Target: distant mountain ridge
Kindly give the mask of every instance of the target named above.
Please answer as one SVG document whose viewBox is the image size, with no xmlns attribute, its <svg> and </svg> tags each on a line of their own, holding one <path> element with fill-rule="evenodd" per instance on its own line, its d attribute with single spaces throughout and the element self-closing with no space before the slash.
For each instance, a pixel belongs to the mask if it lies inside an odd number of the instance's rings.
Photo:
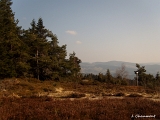
<svg viewBox="0 0 160 120">
<path fill-rule="evenodd" d="M 121 61 L 111 61 L 107 62 L 95 62 L 91 63 L 87 62 L 83 62 L 80 64 L 81 68 L 81 72 L 86 74 L 90 73 L 97 74 L 101 73 L 105 74 L 108 68 L 113 76 L 114 76 L 116 71 L 116 69 L 120 68 L 122 64 L 124 64 L 126 68 L 126 71 L 128 71 L 128 78 L 133 79 L 135 76 L 134 71 L 137 70 L 136 65 L 136 63 L 127 62 Z M 146 71 L 148 71 L 145 73 L 149 73 L 155 76 L 158 73 L 156 72 L 160 72 L 160 63 L 137 63 L 141 65 L 141 66 L 145 66 Z"/>
</svg>

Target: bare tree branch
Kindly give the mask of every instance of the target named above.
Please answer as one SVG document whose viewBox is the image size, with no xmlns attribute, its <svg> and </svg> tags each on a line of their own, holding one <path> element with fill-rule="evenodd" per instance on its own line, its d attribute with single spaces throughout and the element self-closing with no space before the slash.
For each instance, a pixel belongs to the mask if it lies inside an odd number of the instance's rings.
<svg viewBox="0 0 160 120">
<path fill-rule="evenodd" d="M 117 69 L 115 75 L 117 78 L 121 78 L 123 81 L 123 79 L 127 79 L 128 75 L 128 72 L 126 71 L 126 67 L 124 63 L 123 63 L 120 68 Z"/>
</svg>

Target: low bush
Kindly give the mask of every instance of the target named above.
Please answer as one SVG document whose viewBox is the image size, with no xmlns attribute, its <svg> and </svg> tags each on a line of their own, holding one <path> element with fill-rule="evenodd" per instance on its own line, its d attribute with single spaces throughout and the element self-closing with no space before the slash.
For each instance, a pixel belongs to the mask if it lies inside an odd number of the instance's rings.
<svg viewBox="0 0 160 120">
<path fill-rule="evenodd" d="M 125 94 L 121 92 L 117 93 L 116 92 L 115 96 L 125 96 Z"/>
<path fill-rule="evenodd" d="M 128 97 L 143 97 L 143 95 L 135 93 L 131 93 L 133 94 L 128 95 Z"/>
<path fill-rule="evenodd" d="M 63 98 L 78 98 L 85 97 L 85 94 L 81 93 L 72 93 L 68 95 Z"/>
</svg>

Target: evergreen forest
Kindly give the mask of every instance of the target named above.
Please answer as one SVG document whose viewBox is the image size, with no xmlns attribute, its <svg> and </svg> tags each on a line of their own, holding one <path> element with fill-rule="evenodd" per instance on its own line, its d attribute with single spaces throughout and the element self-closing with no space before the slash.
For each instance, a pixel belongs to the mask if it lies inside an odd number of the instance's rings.
<svg viewBox="0 0 160 120">
<path fill-rule="evenodd" d="M 37 22 L 34 19 L 31 21 L 29 29 L 25 30 L 20 26 L 17 25 L 19 21 L 14 19 L 14 14 L 11 8 L 12 3 L 11 0 L 0 0 L 0 54 L 0 77 L 1 79 L 5 78 L 9 78 L 16 77 L 14 78 L 25 77 L 36 78 L 40 80 L 49 80 L 58 79 L 62 77 L 76 77 L 80 71 L 80 66 L 81 60 L 77 57 L 76 56 L 75 52 L 74 52 L 69 55 L 69 59 L 66 59 L 67 54 L 66 47 L 67 45 L 58 46 L 58 39 L 56 35 L 54 34 L 44 26 L 42 17 L 41 19 L 40 17 Z"/>
</svg>

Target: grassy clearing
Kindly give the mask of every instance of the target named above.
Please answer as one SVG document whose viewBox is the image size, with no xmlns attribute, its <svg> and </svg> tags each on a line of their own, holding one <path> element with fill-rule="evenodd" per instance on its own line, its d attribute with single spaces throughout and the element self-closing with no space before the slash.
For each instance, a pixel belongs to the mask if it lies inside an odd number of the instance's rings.
<svg viewBox="0 0 160 120">
<path fill-rule="evenodd" d="M 69 96 L 74 96 L 74 94 L 91 94 L 95 96 L 132 96 L 130 97 L 137 96 L 145 96 L 149 95 L 152 96 L 157 95 L 156 97 L 158 98 L 158 94 L 155 90 L 147 89 L 142 88 L 144 87 L 130 86 L 125 86 L 113 85 L 109 85 L 105 83 L 93 82 L 94 81 L 85 82 L 79 81 L 81 82 L 75 82 L 63 81 L 59 82 L 53 81 L 40 81 L 36 79 L 20 79 L 14 78 L 10 79 L 0 80 L 0 97 L 5 97 L 14 96 L 25 97 L 42 96 L 46 96 L 48 95 L 53 96 L 55 92 L 56 93 L 67 93 L 67 91 L 69 91 L 68 94 L 71 93 L 70 95 L 66 95 L 66 97 Z"/>
</svg>

